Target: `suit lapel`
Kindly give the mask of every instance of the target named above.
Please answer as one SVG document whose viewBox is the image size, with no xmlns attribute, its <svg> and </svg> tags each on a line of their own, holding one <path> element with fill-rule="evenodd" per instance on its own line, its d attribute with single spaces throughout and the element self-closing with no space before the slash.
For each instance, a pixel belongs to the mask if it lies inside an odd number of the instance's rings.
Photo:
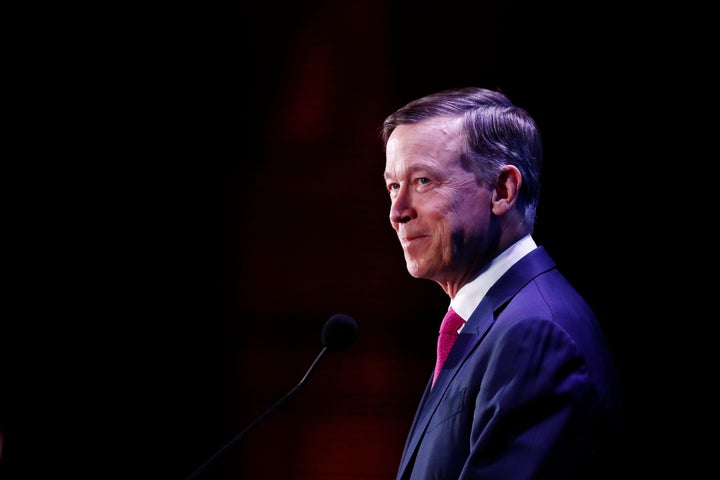
<svg viewBox="0 0 720 480">
<path fill-rule="evenodd" d="M 483 300 L 468 321 L 455 342 L 446 363 L 453 362 L 453 367 L 442 371 L 437 380 L 434 387 L 430 389 L 432 379 L 428 382 L 410 431 L 408 440 L 399 470 L 403 472 L 412 458 L 426 430 L 431 419 L 438 407 L 445 391 L 451 380 L 456 374 L 459 368 L 490 327 L 493 321 L 492 306 Z"/>
<path fill-rule="evenodd" d="M 554 263 L 547 254 L 543 247 L 539 247 L 524 257 L 509 269 L 488 292 L 470 317 L 457 339 L 445 364 L 448 367 L 441 372 L 434 387 L 430 390 L 432 375 L 427 385 L 411 428 L 401 461 L 398 478 L 402 478 L 404 472 L 413 458 L 420 442 L 450 383 L 471 353 L 479 344 L 494 322 L 496 311 L 505 305 L 524 286 L 538 275 L 554 267 Z"/>
</svg>

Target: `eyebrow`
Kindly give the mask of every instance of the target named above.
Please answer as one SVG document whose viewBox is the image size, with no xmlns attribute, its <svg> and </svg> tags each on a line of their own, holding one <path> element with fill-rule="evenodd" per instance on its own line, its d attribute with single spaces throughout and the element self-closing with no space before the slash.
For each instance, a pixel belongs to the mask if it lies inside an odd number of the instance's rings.
<svg viewBox="0 0 720 480">
<path fill-rule="evenodd" d="M 425 171 L 434 176 L 441 176 L 441 170 L 427 164 L 414 164 L 409 166 L 409 167 L 405 169 L 405 173 L 411 175 L 419 171 Z M 384 179 L 387 180 L 392 177 L 386 170 L 383 175 Z"/>
</svg>

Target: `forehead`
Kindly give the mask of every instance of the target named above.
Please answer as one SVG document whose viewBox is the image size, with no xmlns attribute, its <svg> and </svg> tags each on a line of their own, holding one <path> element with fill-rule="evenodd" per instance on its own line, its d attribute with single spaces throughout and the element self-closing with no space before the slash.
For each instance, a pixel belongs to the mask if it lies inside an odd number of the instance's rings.
<svg viewBox="0 0 720 480">
<path fill-rule="evenodd" d="M 448 167 L 452 163 L 459 161 L 462 151 L 462 138 L 461 134 L 462 118 L 452 117 L 453 118 L 443 117 L 425 120 L 414 124 L 400 125 L 393 131 L 388 140 L 386 148 L 386 164 L 388 171 L 405 168 L 414 164 L 436 164 L 440 167 Z"/>
</svg>

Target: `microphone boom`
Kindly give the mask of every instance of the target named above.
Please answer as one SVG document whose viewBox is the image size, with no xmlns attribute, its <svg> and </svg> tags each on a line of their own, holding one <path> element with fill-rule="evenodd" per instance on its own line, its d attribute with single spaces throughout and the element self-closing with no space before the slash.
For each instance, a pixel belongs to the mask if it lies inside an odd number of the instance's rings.
<svg viewBox="0 0 720 480">
<path fill-rule="evenodd" d="M 292 397 L 309 378 L 320 360 L 328 350 L 333 351 L 344 350 L 354 343 L 357 337 L 357 325 L 354 319 L 344 314 L 335 314 L 327 320 L 323 327 L 321 337 L 323 347 L 299 383 L 256 419 L 186 478 L 186 480 L 193 480 L 218 459 L 229 449 L 236 444 L 251 430 L 260 423 L 270 414 Z"/>
</svg>

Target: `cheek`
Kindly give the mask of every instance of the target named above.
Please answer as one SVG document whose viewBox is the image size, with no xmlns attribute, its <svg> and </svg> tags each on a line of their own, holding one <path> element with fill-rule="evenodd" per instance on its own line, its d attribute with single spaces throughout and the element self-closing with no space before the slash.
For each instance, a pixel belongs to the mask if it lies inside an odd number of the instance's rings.
<svg viewBox="0 0 720 480">
<path fill-rule="evenodd" d="M 471 224 L 483 218 L 487 217 L 488 210 L 482 207 L 480 202 L 475 196 L 469 196 L 464 199 L 459 201 L 453 202 L 449 207 L 445 209 L 444 215 L 448 224 L 461 225 Z"/>
<path fill-rule="evenodd" d="M 484 236 L 490 222 L 491 213 L 489 195 L 475 195 L 467 196 L 465 201 L 455 204 L 453 208 L 447 212 L 445 221 L 449 228 L 453 231 L 455 237 L 455 242 L 465 243 L 478 236 Z"/>
</svg>

